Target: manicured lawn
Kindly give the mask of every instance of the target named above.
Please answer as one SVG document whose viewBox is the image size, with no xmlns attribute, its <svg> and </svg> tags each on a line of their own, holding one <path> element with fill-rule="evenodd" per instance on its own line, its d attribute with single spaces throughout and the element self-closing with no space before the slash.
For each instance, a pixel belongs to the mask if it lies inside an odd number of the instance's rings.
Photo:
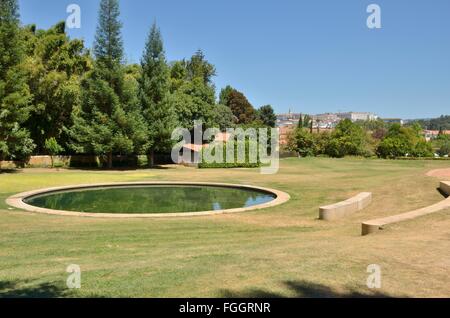
<svg viewBox="0 0 450 318">
<path fill-rule="evenodd" d="M 312 159 L 282 159 L 280 172 L 274 176 L 261 175 L 257 169 L 215 170 L 199 170 L 181 167 L 162 169 L 131 171 L 28 170 L 21 172 L 0 174 L 0 296 L 148 297 L 287 296 L 345 296 L 349 295 L 406 296 L 450 296 L 450 211 L 445 211 L 391 227 L 378 234 L 360 237 L 360 223 L 365 220 L 399 213 L 443 200 L 437 189 L 439 179 L 425 176 L 427 170 L 448 167 L 449 162 L 429 161 L 385 161 L 381 160 L 312 158 Z M 224 182 L 250 184 L 274 188 L 288 192 L 292 198 L 284 205 L 265 210 L 241 214 L 179 219 L 95 219 L 41 215 L 9 209 L 4 201 L 9 195 L 28 190 L 54 186 L 85 183 L 145 180 L 196 181 Z M 318 207 L 348 198 L 361 191 L 373 191 L 375 201 L 369 208 L 345 220 L 331 223 L 317 220 Z M 366 287 L 366 269 L 369 264 L 379 264 L 382 269 L 382 288 L 374 292 Z M 65 288 L 68 264 L 79 264 L 82 271 L 82 289 L 75 291 Z"/>
</svg>

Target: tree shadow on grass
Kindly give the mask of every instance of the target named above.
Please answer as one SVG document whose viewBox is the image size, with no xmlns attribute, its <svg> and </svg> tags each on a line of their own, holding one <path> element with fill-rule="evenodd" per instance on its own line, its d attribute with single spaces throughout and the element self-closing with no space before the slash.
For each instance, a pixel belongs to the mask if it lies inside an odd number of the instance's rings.
<svg viewBox="0 0 450 318">
<path fill-rule="evenodd" d="M 69 289 L 57 285 L 61 284 L 51 283 L 43 283 L 36 285 L 29 285 L 29 282 L 25 281 L 13 280 L 15 281 L 0 281 L 0 298 L 50 298 L 67 297 L 71 294 Z"/>
<path fill-rule="evenodd" d="M 0 281 L 0 298 L 54 298 L 77 297 L 76 291 L 67 288 L 64 283 L 58 282 L 49 282 L 38 284 L 33 284 L 32 286 L 30 281 L 10 280 L 12 281 Z M 95 298 L 101 298 L 104 296 L 99 296 L 93 294 L 88 297 Z"/>
<path fill-rule="evenodd" d="M 368 291 L 368 293 L 362 293 L 353 289 L 349 289 L 344 292 L 338 292 L 327 286 L 305 281 L 286 281 L 282 283 L 293 295 L 288 297 L 297 298 L 390 298 L 393 296 L 376 291 Z M 287 298 L 283 294 L 261 289 L 251 289 L 239 292 L 228 290 L 221 290 L 220 292 L 222 297 L 229 298 Z"/>
<path fill-rule="evenodd" d="M 19 173 L 22 171 L 19 169 L 0 169 L 0 174 L 12 174 Z"/>
</svg>

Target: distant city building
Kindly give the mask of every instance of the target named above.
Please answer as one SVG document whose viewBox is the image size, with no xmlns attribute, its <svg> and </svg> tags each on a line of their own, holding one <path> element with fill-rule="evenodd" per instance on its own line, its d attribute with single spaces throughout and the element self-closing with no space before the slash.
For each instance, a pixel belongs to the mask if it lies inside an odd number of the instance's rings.
<svg viewBox="0 0 450 318">
<path fill-rule="evenodd" d="M 384 118 L 382 119 L 385 123 L 389 124 L 393 124 L 397 123 L 403 126 L 404 125 L 404 121 L 400 118 Z"/>
<path fill-rule="evenodd" d="M 343 113 L 337 113 L 337 115 L 341 120 L 348 119 L 352 121 L 353 122 L 359 121 L 376 120 L 378 119 L 378 116 L 376 114 L 368 112 L 345 112 Z"/>
<path fill-rule="evenodd" d="M 339 122 L 345 119 L 349 119 L 354 122 L 358 121 L 375 120 L 379 118 L 376 114 L 368 112 L 347 112 L 345 113 L 327 113 L 321 114 L 311 115 L 313 128 L 317 129 L 317 128 L 325 130 L 328 129 L 334 129 Z M 277 115 L 277 121 L 276 123 L 277 127 L 295 126 L 298 125 L 299 120 L 301 116 L 305 116 L 307 114 L 297 113 L 293 113 L 290 111 L 285 114 L 281 114 Z"/>
<path fill-rule="evenodd" d="M 292 113 L 290 109 L 289 112 L 285 114 L 281 114 L 277 115 L 277 117 L 276 126 L 279 127 L 292 126 L 297 125 L 302 114 L 298 113 Z"/>
<path fill-rule="evenodd" d="M 312 116 L 313 124 L 313 128 L 328 129 L 333 129 L 341 120 L 337 114 L 333 113 L 326 113 L 324 114 L 320 114 L 314 115 Z"/>
</svg>

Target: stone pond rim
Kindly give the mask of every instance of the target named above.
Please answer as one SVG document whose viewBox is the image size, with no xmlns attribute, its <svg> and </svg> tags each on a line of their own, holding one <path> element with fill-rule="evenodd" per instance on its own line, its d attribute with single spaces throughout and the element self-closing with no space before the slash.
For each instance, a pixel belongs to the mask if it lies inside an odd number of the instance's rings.
<svg viewBox="0 0 450 318">
<path fill-rule="evenodd" d="M 269 208 L 285 203 L 290 200 L 290 195 L 282 191 L 274 189 L 250 185 L 203 182 L 186 182 L 156 181 L 154 182 L 129 182 L 107 183 L 86 184 L 56 187 L 41 189 L 20 193 L 12 196 L 6 199 L 6 203 L 12 207 L 30 212 L 53 215 L 100 218 L 167 218 L 182 217 L 205 216 L 246 212 Z M 273 195 L 274 199 L 265 203 L 247 207 L 219 210 L 204 211 L 198 212 L 157 213 L 103 213 L 79 212 L 47 209 L 27 204 L 23 201 L 34 196 L 55 193 L 63 191 L 91 190 L 98 188 L 109 188 L 143 186 L 192 186 L 221 187 L 235 189 L 251 190 Z"/>
</svg>

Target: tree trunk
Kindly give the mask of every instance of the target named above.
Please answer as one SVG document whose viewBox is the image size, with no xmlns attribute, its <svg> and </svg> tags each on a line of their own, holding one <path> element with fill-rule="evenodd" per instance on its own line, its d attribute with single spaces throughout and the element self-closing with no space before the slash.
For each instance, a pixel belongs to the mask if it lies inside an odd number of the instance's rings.
<svg viewBox="0 0 450 318">
<path fill-rule="evenodd" d="M 112 163 L 113 155 L 111 151 L 107 156 L 108 156 L 107 161 L 108 169 L 112 169 L 113 167 L 113 161 Z"/>
<path fill-rule="evenodd" d="M 154 151 L 152 150 L 151 149 L 150 154 L 147 155 L 148 165 L 150 167 L 154 167 Z"/>
</svg>

